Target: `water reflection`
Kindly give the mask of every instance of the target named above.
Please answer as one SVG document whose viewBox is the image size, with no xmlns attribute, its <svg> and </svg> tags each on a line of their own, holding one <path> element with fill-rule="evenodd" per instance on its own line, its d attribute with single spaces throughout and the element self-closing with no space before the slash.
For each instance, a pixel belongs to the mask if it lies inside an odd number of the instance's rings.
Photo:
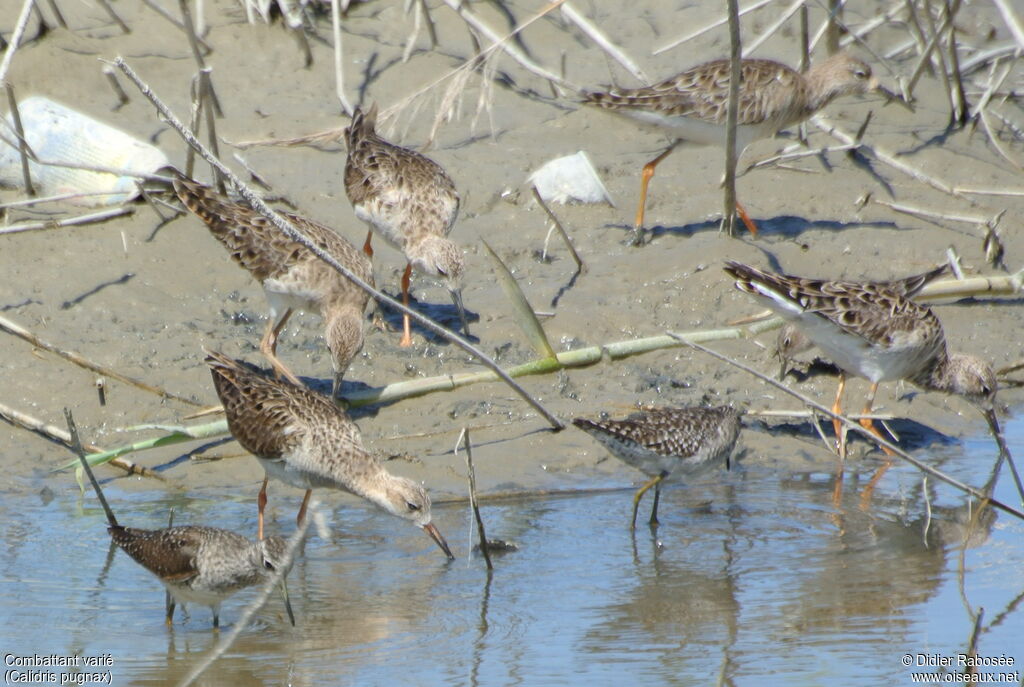
<svg viewBox="0 0 1024 687">
<path fill-rule="evenodd" d="M 629 489 L 564 498 L 525 499 L 484 506 L 490 536 L 517 542 L 519 551 L 496 559 L 492 576 L 479 558 L 443 563 L 427 539 L 349 501 L 337 505 L 330 537 L 310 540 L 288 579 L 299 626 L 293 629 L 273 599 L 198 684 L 294 685 L 412 683 L 485 685 L 573 683 L 676 684 L 756 684 L 767 675 L 786 684 L 845 684 L 850 675 L 887 684 L 908 681 L 907 671 L 897 662 L 901 650 L 952 654 L 964 650 L 975 620 L 966 609 L 986 608 L 978 650 L 984 656 L 1018 652 L 1024 624 L 1019 580 L 1006 572 L 1024 567 L 1024 524 L 987 510 L 982 517 L 952 490 L 896 465 L 864 507 L 859 492 L 872 466 L 867 463 L 845 483 L 839 507 L 832 505 L 832 475 L 783 475 L 755 468 L 664 491 L 660 528 L 628 531 Z M 183 678 L 218 640 L 201 613 L 168 629 L 163 625 L 163 591 L 153 578 L 120 554 L 104 572 L 109 543 L 98 507 L 13 495 L 0 501 L 4 558 L 0 563 L 0 646 L 9 652 L 113 653 L 116 680 L 122 684 L 166 684 Z M 976 483 L 986 475 L 978 468 L 992 443 L 980 437 L 975 448 L 935 460 L 961 480 Z M 458 552 L 468 551 L 468 512 L 442 505 L 435 516 Z M 250 501 L 216 502 L 219 524 L 250 532 L 255 525 Z M 156 497 L 134 496 L 132 521 L 146 527 L 166 524 L 167 504 Z M 179 504 L 179 523 L 213 509 L 207 501 Z M 252 594 L 242 594 L 225 604 L 226 631 Z M 961 596 L 961 556 L 967 576 Z"/>
</svg>

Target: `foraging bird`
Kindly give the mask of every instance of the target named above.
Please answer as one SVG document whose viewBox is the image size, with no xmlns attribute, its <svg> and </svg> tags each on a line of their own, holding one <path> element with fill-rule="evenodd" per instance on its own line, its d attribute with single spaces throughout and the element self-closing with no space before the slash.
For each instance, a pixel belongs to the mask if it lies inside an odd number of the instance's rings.
<svg viewBox="0 0 1024 687">
<path fill-rule="evenodd" d="M 863 415 L 870 414 L 878 385 L 884 381 L 905 379 L 924 389 L 960 395 L 980 409 L 999 442 L 1001 437 L 994 407 L 997 383 L 990 364 L 975 356 L 948 352 L 941 323 L 929 308 L 909 299 L 925 283 L 942 272 L 941 268 L 915 277 L 889 282 L 826 281 L 771 273 L 728 260 L 724 270 L 736 280 L 736 288 L 754 296 L 786 320 L 793 323 L 842 370 L 832 411 L 841 415 L 841 402 L 847 373 L 867 378 L 871 384 Z M 877 436 L 881 436 L 869 418 L 862 418 L 861 425 Z M 834 428 L 843 453 L 841 423 L 834 419 Z"/>
<path fill-rule="evenodd" d="M 448 238 L 458 213 L 460 198 L 450 177 L 437 163 L 414 151 L 394 145 L 379 137 L 375 131 L 377 108 L 375 104 L 365 113 L 357 107 L 345 134 L 348 151 L 344 177 L 346 193 L 358 218 L 370 226 L 363 251 L 369 256 L 373 255 L 371 243 L 374 230 L 393 247 L 406 255 L 407 263 L 402 279 L 402 302 L 408 307 L 410 278 L 412 269 L 442 279 L 451 296 L 466 335 L 469 331 L 461 295 L 464 266 L 462 251 Z M 412 346 L 410 317 L 403 313 L 403 335 L 400 346 Z"/>
<path fill-rule="evenodd" d="M 615 88 L 608 91 L 585 93 L 583 102 L 625 117 L 673 138 L 672 145 L 643 167 L 640 197 L 634 228 L 634 243 L 642 243 L 643 222 L 648 185 L 657 165 L 682 142 L 712 145 L 725 145 L 731 63 L 729 59 L 720 59 L 698 65 L 657 84 L 632 89 Z M 738 158 L 752 141 L 773 136 L 780 130 L 804 121 L 838 97 L 876 91 L 891 99 L 895 97 L 880 86 L 867 63 L 844 53 L 838 53 L 800 73 L 776 61 L 760 59 L 741 60 L 736 133 L 736 154 Z M 758 229 L 737 201 L 737 212 L 755 237 Z"/>
<path fill-rule="evenodd" d="M 301 384 L 275 355 L 278 338 L 293 310 L 317 311 L 324 322 L 324 336 L 331 355 L 334 374 L 332 395 L 336 397 L 348 365 L 363 346 L 364 311 L 369 298 L 368 293 L 331 267 L 306 247 L 288 237 L 258 212 L 231 200 L 206 186 L 185 178 L 177 178 L 174 182 L 175 191 L 185 206 L 205 223 L 211 232 L 231 254 L 232 259 L 251 274 L 263 287 L 270 309 L 268 323 L 259 348 L 278 374 L 297 384 Z M 301 233 L 364 281 L 373 286 L 372 266 L 368 258 L 331 228 L 292 213 L 280 213 Z"/>
<path fill-rule="evenodd" d="M 724 407 L 659 408 L 635 413 L 623 420 L 593 420 L 582 418 L 573 419 L 574 425 L 594 437 L 619 459 L 651 477 L 634 495 L 631 528 L 635 528 L 635 524 L 639 503 L 645 492 L 654 486 L 655 495 L 649 523 L 653 525 L 658 524 L 657 512 L 661 483 L 685 476 L 690 476 L 722 462 L 729 466 L 729 457 L 740 433 L 740 410 Z"/>
<path fill-rule="evenodd" d="M 390 474 L 379 461 L 364 449 L 359 429 L 346 413 L 327 397 L 283 380 L 272 379 L 218 352 L 206 351 L 216 390 L 225 410 L 229 429 L 237 441 L 258 459 L 266 473 L 258 498 L 258 538 L 262 538 L 267 484 L 271 477 L 306 491 L 297 519 L 301 524 L 312 488 L 329 488 L 343 490 L 361 497 L 396 516 L 409 521 L 426 531 L 450 560 L 454 558 L 445 540 L 431 520 L 431 502 L 424 488 L 407 478 Z"/>
<path fill-rule="evenodd" d="M 779 358 L 781 365 L 778 380 L 783 380 L 789 368 L 791 360 L 801 353 L 814 347 L 813 343 L 796 324 L 788 322 L 781 328 L 776 342 L 775 355 Z M 900 279 L 880 282 L 861 282 L 865 284 L 871 283 L 874 288 L 881 289 L 900 295 L 904 298 L 914 298 L 926 285 L 945 273 L 948 269 L 948 265 L 943 265 L 937 268 L 924 273 Z"/>
<path fill-rule="evenodd" d="M 275 536 L 253 542 L 234 532 L 220 528 L 201 526 L 179 526 L 153 530 L 124 527 L 119 525 L 84 455 L 79 454 L 80 461 L 90 480 L 108 519 L 108 531 L 113 541 L 136 562 L 159 578 L 172 598 L 167 608 L 166 623 L 171 624 L 176 601 L 184 609 L 187 603 L 197 603 L 211 607 L 214 628 L 219 628 L 220 606 L 228 597 L 245 588 L 264 583 L 281 570 L 280 584 L 291 625 L 295 622 L 286 587 L 286 577 L 293 563 L 288 554 L 288 544 L 284 538 Z"/>
</svg>

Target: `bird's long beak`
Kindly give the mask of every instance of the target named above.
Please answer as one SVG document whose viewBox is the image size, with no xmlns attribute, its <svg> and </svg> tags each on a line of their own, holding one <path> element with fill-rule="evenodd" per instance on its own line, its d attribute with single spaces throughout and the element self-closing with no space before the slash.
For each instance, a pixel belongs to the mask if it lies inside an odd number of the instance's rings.
<svg viewBox="0 0 1024 687">
<path fill-rule="evenodd" d="M 451 552 L 447 542 L 433 523 L 429 523 L 423 526 L 423 528 L 434 541 L 435 541 L 445 554 L 449 560 L 454 560 L 454 556 Z"/>
<path fill-rule="evenodd" d="M 982 411 L 989 425 L 990 429 L 999 449 L 1000 457 L 1005 457 L 1006 462 L 1010 469 L 1012 477 L 1018 490 L 1018 493 L 1022 495 L 1022 505 L 1024 505 L 1024 486 L 1012 456 L 1006 444 L 1000 428 L 996 414 L 995 408 L 984 408 Z"/>
<path fill-rule="evenodd" d="M 449 292 L 456 308 L 462 325 L 463 331 L 466 337 L 470 336 L 467 319 L 463 303 L 461 289 L 454 289 Z"/>
<path fill-rule="evenodd" d="M 900 95 L 893 92 L 876 82 L 872 90 L 882 95 L 887 100 L 886 104 L 894 102 L 904 107 L 910 111 L 915 112 L 913 104 Z"/>
<path fill-rule="evenodd" d="M 293 627 L 296 625 L 294 614 L 291 606 L 287 588 L 286 575 L 282 575 L 280 584 L 285 606 L 290 622 Z"/>
</svg>

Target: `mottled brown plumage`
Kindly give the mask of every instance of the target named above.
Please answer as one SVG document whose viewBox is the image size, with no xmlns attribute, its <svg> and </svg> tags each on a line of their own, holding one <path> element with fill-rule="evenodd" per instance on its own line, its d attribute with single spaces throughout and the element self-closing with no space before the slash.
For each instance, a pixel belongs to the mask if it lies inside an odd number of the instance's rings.
<svg viewBox="0 0 1024 687">
<path fill-rule="evenodd" d="M 628 89 L 619 88 L 584 94 L 584 103 L 612 112 L 669 135 L 674 141 L 669 148 L 645 166 L 642 177 L 641 197 L 635 223 L 637 242 L 641 240 L 647 186 L 656 166 L 682 141 L 705 145 L 724 145 L 731 67 L 728 58 L 700 64 L 654 85 Z M 838 97 L 881 89 L 867 64 L 844 53 L 839 53 L 813 66 L 803 74 L 771 59 L 743 59 L 740 67 L 741 79 L 737 114 L 736 151 L 738 157 L 752 141 L 772 136 L 780 130 L 803 121 Z M 756 228 L 741 207 L 737 206 L 749 229 L 756 235 Z"/>
<path fill-rule="evenodd" d="M 136 562 L 158 577 L 176 602 L 184 606 L 188 603 L 197 603 L 211 607 L 214 628 L 219 626 L 219 610 L 223 601 L 238 591 L 267 581 L 286 561 L 287 541 L 280 537 L 269 537 L 256 543 L 228 530 L 202 526 L 181 526 L 155 530 L 138 529 L 113 525 L 107 529 L 115 543 Z M 173 601 L 168 610 L 168 623 L 174 611 Z"/>
<path fill-rule="evenodd" d="M 264 288 L 270 307 L 269 323 L 261 343 L 261 350 L 278 372 L 297 384 L 298 380 L 276 357 L 277 339 L 292 311 L 298 309 L 318 312 L 324 321 L 326 341 L 332 355 L 335 396 L 351 360 L 363 346 L 364 311 L 369 298 L 368 294 L 320 259 L 303 245 L 291 239 L 260 214 L 217 193 L 212 188 L 180 177 L 173 182 L 176 192 L 187 208 L 204 222 L 212 233 L 226 248 L 234 261 L 249 272 Z M 363 280 L 373 285 L 372 267 L 368 258 L 331 228 L 292 213 L 281 213 L 300 232 Z"/>
<path fill-rule="evenodd" d="M 325 396 L 283 380 L 277 380 L 217 352 L 207 351 L 206 362 L 210 367 L 217 393 L 224 407 L 230 431 L 243 447 L 258 458 L 266 473 L 259 497 L 259 538 L 262 534 L 267 482 L 270 477 L 307 491 L 297 518 L 301 522 L 311 490 L 315 488 L 340 489 L 364 498 L 394 515 L 410 521 L 427 532 L 451 559 L 451 553 L 444 539 L 431 521 L 430 499 L 423 487 L 408 479 L 390 474 L 379 461 L 365 450 L 358 428 L 345 412 Z"/>
<path fill-rule="evenodd" d="M 358 218 L 370 226 L 363 251 L 372 256 L 371 240 L 375 230 L 389 244 L 406 255 L 408 263 L 402 279 L 403 302 L 408 305 L 409 282 L 412 269 L 443 280 L 454 302 L 466 334 L 468 330 L 461 295 L 464 261 L 461 250 L 448 239 L 458 213 L 460 198 L 451 179 L 440 165 L 419 153 L 393 144 L 378 136 L 375 130 L 377 110 L 375 105 L 365 113 L 357 107 L 345 135 L 348 152 L 344 176 L 346 193 Z M 411 345 L 410 321 L 406 315 L 401 346 Z"/>
<path fill-rule="evenodd" d="M 724 462 L 728 468 L 728 460 L 740 432 L 740 412 L 732 407 L 657 408 L 635 413 L 623 420 L 593 420 L 575 417 L 573 424 L 599 441 L 615 456 L 652 478 L 635 493 L 632 521 L 634 528 L 639 503 L 644 493 L 654 485 L 655 497 L 650 520 L 652 524 L 657 523 L 657 509 L 661 483 L 697 473 L 720 462 Z"/>
<path fill-rule="evenodd" d="M 960 395 L 980 407 L 993 428 L 998 427 L 993 409 L 997 384 L 993 370 L 988 363 L 974 356 L 948 353 L 941 323 L 930 308 L 912 301 L 909 296 L 942 272 L 942 268 L 904 280 L 877 282 L 829 281 L 769 273 L 732 261 L 727 261 L 725 269 L 736 281 L 737 288 L 756 297 L 786 320 L 795 324 L 844 372 L 864 377 L 872 384 L 863 414 L 870 414 L 877 387 L 883 381 L 906 379 L 922 388 Z M 833 412 L 840 413 L 845 377 L 842 373 Z M 861 425 L 878 435 L 870 419 L 863 419 Z M 837 436 L 841 435 L 839 421 L 834 421 Z"/>
</svg>

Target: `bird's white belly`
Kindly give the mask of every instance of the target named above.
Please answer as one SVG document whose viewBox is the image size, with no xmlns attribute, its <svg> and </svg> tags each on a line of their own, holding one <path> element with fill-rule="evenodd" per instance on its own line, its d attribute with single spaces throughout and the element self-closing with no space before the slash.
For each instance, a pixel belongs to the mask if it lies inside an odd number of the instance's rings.
<svg viewBox="0 0 1024 687">
<path fill-rule="evenodd" d="M 394 205 L 384 202 L 371 202 L 353 206 L 357 218 L 370 225 L 374 231 L 392 247 L 399 251 L 404 252 L 405 245 L 407 237 L 402 229 L 402 220 Z"/>
<path fill-rule="evenodd" d="M 296 289 L 291 286 L 273 279 L 268 279 L 263 284 L 264 292 L 270 308 L 272 319 L 276 321 L 279 315 L 290 309 L 294 311 L 318 312 L 318 304 L 315 294 L 310 292 Z"/>
<path fill-rule="evenodd" d="M 332 488 L 339 489 L 343 486 L 318 474 L 298 468 L 284 459 L 274 459 L 258 458 L 268 477 L 282 482 L 299 489 L 305 490 L 319 488 Z"/>
</svg>

